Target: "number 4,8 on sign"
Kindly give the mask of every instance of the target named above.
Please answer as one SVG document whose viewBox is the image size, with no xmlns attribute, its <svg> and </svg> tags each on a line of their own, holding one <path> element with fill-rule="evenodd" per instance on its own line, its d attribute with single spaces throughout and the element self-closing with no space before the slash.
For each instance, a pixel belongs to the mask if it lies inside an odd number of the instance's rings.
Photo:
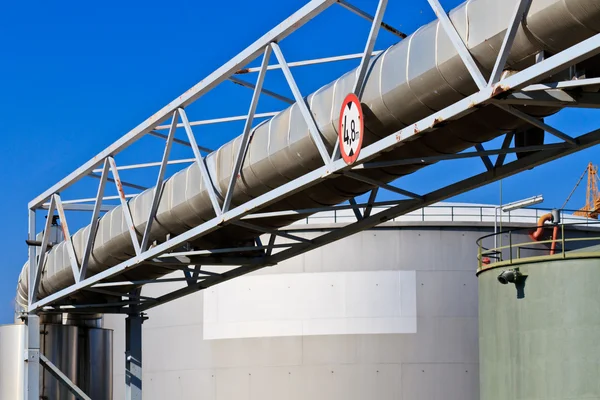
<svg viewBox="0 0 600 400">
<path fill-rule="evenodd" d="M 345 162 L 350 165 L 356 161 L 360 152 L 362 145 L 364 125 L 362 109 L 359 99 L 353 94 L 349 94 L 344 100 L 340 113 L 339 129 L 338 133 L 339 137 L 340 153 Z"/>
</svg>

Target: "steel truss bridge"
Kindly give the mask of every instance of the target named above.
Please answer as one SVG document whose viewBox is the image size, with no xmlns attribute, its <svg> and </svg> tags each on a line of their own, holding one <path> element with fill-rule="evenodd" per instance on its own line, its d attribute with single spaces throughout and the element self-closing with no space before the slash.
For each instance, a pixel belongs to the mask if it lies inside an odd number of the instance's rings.
<svg viewBox="0 0 600 400">
<path fill-rule="evenodd" d="M 379 0 L 375 14 L 371 15 L 342 0 L 313 0 L 204 79 L 29 203 L 29 242 L 36 244 L 29 247 L 29 308 L 23 315 L 29 331 L 26 352 L 27 400 L 39 400 L 40 365 L 49 370 L 79 398 L 89 398 L 40 353 L 39 332 L 39 314 L 61 312 L 78 313 L 127 313 L 126 369 L 127 399 L 142 399 L 141 328 L 145 311 L 184 296 L 280 262 L 377 225 L 388 220 L 590 147 L 600 143 L 600 129 L 577 136 L 559 130 L 514 108 L 519 105 L 585 108 L 599 108 L 600 94 L 580 90 L 585 87 L 600 87 L 600 78 L 594 78 L 542 83 L 550 77 L 600 53 L 600 35 L 596 35 L 550 57 L 541 53 L 534 65 L 506 77 L 502 73 L 518 29 L 531 0 L 521 0 L 515 9 L 490 78 L 485 78 L 438 0 L 428 0 L 478 88 L 475 93 L 363 148 L 355 164 L 347 165 L 336 150 L 330 155 L 293 76 L 291 68 L 355 58 L 361 61 L 353 92 L 360 95 L 379 31 L 384 28 L 402 39 L 407 36 L 383 21 L 388 0 Z M 160 189 L 155 192 L 146 230 L 142 236 L 135 231 L 124 187 L 141 188 L 137 184 L 120 180 L 119 172 L 128 169 L 156 170 L 156 187 L 162 189 L 168 165 L 197 162 L 204 180 L 210 179 L 204 160 L 208 149 L 199 146 L 194 131 L 195 126 L 245 120 L 242 143 L 235 157 L 235 168 L 226 195 L 220 197 L 215 190 L 210 191 L 213 218 L 157 245 L 150 243 L 148 233 L 160 202 Z M 297 102 L 323 161 L 321 167 L 237 206 L 232 206 L 232 195 L 255 121 L 277 113 L 255 113 L 260 94 L 277 98 L 288 103 Z M 498 107 L 558 138 L 558 143 L 517 148 L 512 146 L 514 132 L 507 132 L 499 149 L 477 145 L 471 152 L 382 162 L 377 160 L 379 155 L 404 144 L 422 133 L 435 131 L 443 124 L 450 124 L 483 107 Z M 342 6 L 370 21 L 371 26 L 363 53 L 288 63 L 278 43 L 331 6 Z M 485 171 L 427 193 L 415 193 L 356 174 L 360 170 L 419 163 L 443 162 L 466 158 L 481 158 Z M 100 214 L 115 206 L 106 204 L 111 197 L 104 195 L 107 182 L 115 183 L 136 254 L 113 267 L 91 276 L 86 271 Z M 260 212 L 267 206 L 324 181 L 342 175 L 376 186 L 366 202 L 351 200 L 349 204 L 300 210 L 292 209 L 276 212 Z M 49 241 L 52 218 L 47 218 L 41 243 L 36 241 L 36 216 L 46 213 L 49 217 L 58 214 L 67 244 L 75 283 L 44 298 L 38 298 L 38 289 Z M 253 94 L 247 115 L 200 121 L 189 121 L 185 108 L 228 79 L 253 90 Z M 308 240 L 285 230 L 261 227 L 261 219 L 282 215 L 309 215 L 318 211 L 352 209 L 357 220 Z M 188 250 L 188 242 L 231 225 L 257 231 L 269 239 L 263 243 L 259 240 L 251 246 L 205 250 Z M 117 161 L 121 152 L 149 134 L 164 139 L 164 156 L 159 162 L 120 166 Z M 91 213 L 91 228 L 82 262 L 75 257 L 65 211 L 82 211 Z M 144 261 L 181 271 L 181 277 L 134 281 L 114 281 L 115 277 L 140 266 Z M 91 199 L 62 199 L 60 193 L 87 177 L 94 176 L 99 181 L 96 196 Z M 295 98 L 291 99 L 263 88 L 266 72 L 277 69 L 282 71 Z M 183 281 L 184 287 L 156 298 L 141 296 L 141 286 L 175 281 Z M 70 302 L 71 295 L 84 291 L 113 295 L 121 300 L 113 303 L 83 304 Z M 194 159 L 172 160 L 170 156 L 172 145 L 184 145 L 193 149 Z M 400 195 L 397 201 L 378 201 L 378 188 Z M 256 84 L 240 79 L 242 69 L 246 73 L 258 73 Z M 506 163 L 506 155 L 518 152 L 532 153 Z M 174 138 L 177 127 L 185 129 L 187 141 Z M 205 270 L 203 266 L 228 266 L 219 272 Z M 136 288 L 125 294 L 115 289 L 120 286 Z M 246 68 L 251 62 L 262 59 L 261 67 Z M 372 213 L 373 206 L 391 206 L 378 213 Z M 269 64 L 274 55 L 278 64 Z M 493 163 L 489 157 L 494 155 L 498 156 Z"/>
</svg>

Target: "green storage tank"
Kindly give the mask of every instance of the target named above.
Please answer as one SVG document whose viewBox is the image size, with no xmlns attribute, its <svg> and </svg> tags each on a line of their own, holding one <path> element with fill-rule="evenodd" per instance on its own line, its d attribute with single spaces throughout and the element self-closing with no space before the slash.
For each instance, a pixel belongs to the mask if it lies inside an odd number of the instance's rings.
<svg viewBox="0 0 600 400">
<path fill-rule="evenodd" d="M 492 264 L 478 271 L 479 287 L 479 318 L 480 374 L 481 400 L 551 400 L 600 399 L 600 251 L 597 247 L 549 257 L 523 259 L 510 265 L 506 263 Z M 504 278 L 510 280 L 514 270 L 523 275 L 514 283 L 500 284 L 498 277 L 504 272 Z"/>
</svg>

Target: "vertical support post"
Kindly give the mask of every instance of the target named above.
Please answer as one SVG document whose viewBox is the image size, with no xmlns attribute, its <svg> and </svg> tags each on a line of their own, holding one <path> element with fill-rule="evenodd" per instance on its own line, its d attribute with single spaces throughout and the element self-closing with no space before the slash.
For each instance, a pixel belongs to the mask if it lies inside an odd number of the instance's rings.
<svg viewBox="0 0 600 400">
<path fill-rule="evenodd" d="M 25 321 L 26 327 L 26 347 L 23 355 L 24 369 L 25 373 L 24 380 L 24 390 L 25 400 L 39 400 L 39 380 L 40 372 L 39 355 L 40 349 L 39 326 L 39 317 L 34 314 L 28 314 Z M 29 273 L 28 282 L 35 282 L 36 272 L 36 246 L 29 246 Z M 28 239 L 32 242 L 36 240 L 36 211 L 31 208 L 28 212 L 29 225 L 28 230 Z M 30 306 L 33 302 L 31 296 L 32 291 L 30 284 L 28 301 Z"/>
<path fill-rule="evenodd" d="M 39 288 L 39 283 L 41 279 L 42 271 L 44 266 L 46 254 L 48 247 L 50 235 L 50 230 L 56 205 L 54 195 L 51 199 L 43 235 L 39 256 L 36 263 L 35 250 L 35 246 L 34 249 L 33 263 L 29 265 L 30 280 L 29 281 L 29 306 L 37 301 L 37 296 Z M 33 234 L 35 241 L 35 230 Z"/>
<path fill-rule="evenodd" d="M 513 262 L 513 258 L 512 251 L 513 250 L 512 245 L 512 231 L 509 231 L 509 256 L 510 264 L 514 263 Z"/>
<path fill-rule="evenodd" d="M 565 242 L 565 238 L 564 221 L 561 225 L 561 239 L 562 255 L 563 259 L 566 258 Z"/>
<path fill-rule="evenodd" d="M 497 251 L 498 246 L 498 242 L 497 238 L 498 236 L 498 211 L 499 207 L 495 207 L 494 210 L 494 250 Z"/>
<path fill-rule="evenodd" d="M 26 341 L 27 345 L 25 356 L 25 369 L 26 373 L 25 380 L 26 380 L 25 395 L 26 400 L 40 400 L 40 380 L 40 336 L 39 317 L 34 314 L 29 314 L 26 319 L 27 335 Z"/>
<path fill-rule="evenodd" d="M 125 370 L 126 392 L 126 400 L 142 400 L 142 324 L 145 318 L 142 313 L 135 312 L 127 315 L 126 322 L 126 357 Z"/>
</svg>

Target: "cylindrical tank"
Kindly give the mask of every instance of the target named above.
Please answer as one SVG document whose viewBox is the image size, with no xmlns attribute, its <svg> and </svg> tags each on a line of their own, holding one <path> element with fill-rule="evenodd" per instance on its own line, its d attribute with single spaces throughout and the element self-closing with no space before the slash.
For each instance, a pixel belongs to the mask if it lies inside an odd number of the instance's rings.
<svg viewBox="0 0 600 400">
<path fill-rule="evenodd" d="M 238 278 L 150 310 L 143 326 L 143 387 L 145 400 L 162 400 L 170 398 L 181 400 L 237 400 L 241 399 L 286 400 L 479 400 L 477 334 L 476 239 L 493 230 L 493 210 L 483 210 L 490 223 L 466 222 L 483 213 L 478 207 L 464 208 L 439 207 L 426 209 L 402 218 L 404 222 L 389 222 L 378 228 L 363 232 L 247 276 Z M 105 326 L 115 329 L 115 400 L 125 399 L 124 316 L 105 315 Z M 335 229 L 354 219 L 352 211 L 342 214 L 324 213 L 308 218 L 309 225 L 295 225 L 293 233 L 308 238 L 321 234 L 323 229 Z M 142 294 L 153 297 L 182 286 L 177 283 L 144 286 Z M 421 222 L 422 217 L 436 222 Z"/>
<path fill-rule="evenodd" d="M 112 330 L 84 326 L 53 324 L 42 324 L 40 328 L 41 334 L 41 352 L 73 382 L 94 400 L 112 400 Z M 65 386 L 44 369 L 40 383 L 40 391 L 43 398 L 55 400 L 76 400 L 75 396 L 68 391 Z M 92 318 L 85 318 L 87 322 Z"/>
<path fill-rule="evenodd" d="M 77 382 L 77 369 L 79 336 L 79 329 L 75 326 L 66 326 L 55 324 L 42 324 L 40 327 L 40 351 L 73 382 Z M 62 383 L 52 376 L 49 371 L 43 369 L 42 376 L 40 380 L 40 394 L 43 398 L 61 400 L 76 400 L 76 397 L 63 387 Z"/>
<path fill-rule="evenodd" d="M 23 352 L 25 341 L 25 325 L 12 324 L 14 325 L 0 325 L 0 399 L 22 399 L 24 388 L 24 371 Z"/>
<path fill-rule="evenodd" d="M 481 400 L 556 400 L 597 399 L 600 395 L 600 248 L 587 251 L 568 253 L 564 260 L 560 255 L 552 260 L 485 269 L 479 273 L 479 319 Z M 515 283 L 501 284 L 498 279 L 501 272 L 516 269 L 523 276 Z"/>
<path fill-rule="evenodd" d="M 94 400 L 112 400 L 113 384 L 113 339 L 111 330 L 95 328 L 80 328 L 79 348 L 78 349 L 80 357 L 86 361 L 78 363 L 78 383 L 90 396 Z"/>
</svg>

